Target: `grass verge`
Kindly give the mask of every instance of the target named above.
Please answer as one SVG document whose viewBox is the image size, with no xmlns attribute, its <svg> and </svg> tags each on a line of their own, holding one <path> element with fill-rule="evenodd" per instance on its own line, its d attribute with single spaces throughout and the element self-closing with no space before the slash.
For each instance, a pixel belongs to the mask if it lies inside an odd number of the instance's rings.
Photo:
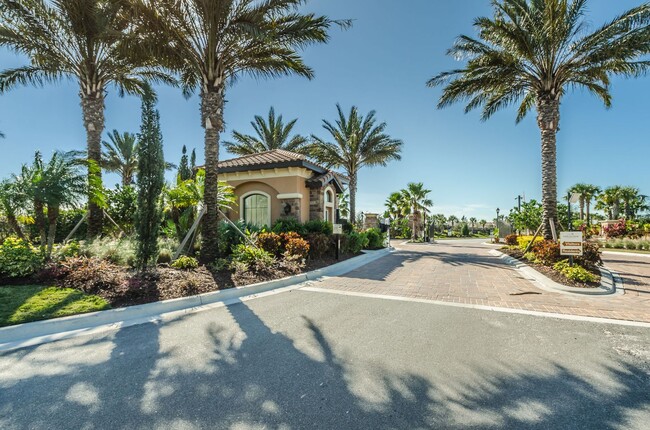
<svg viewBox="0 0 650 430">
<path fill-rule="evenodd" d="M 66 288 L 48 287 L 33 285 L 22 285 L 18 286 L 0 286 L 0 327 L 35 321 L 103 310 L 110 308 L 108 302 L 100 297 L 86 294 L 78 290 Z"/>
</svg>

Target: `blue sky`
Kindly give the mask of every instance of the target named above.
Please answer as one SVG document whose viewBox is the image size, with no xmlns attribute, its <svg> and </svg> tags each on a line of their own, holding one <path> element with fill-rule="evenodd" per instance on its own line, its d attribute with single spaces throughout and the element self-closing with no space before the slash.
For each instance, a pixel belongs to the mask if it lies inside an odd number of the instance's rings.
<svg viewBox="0 0 650 430">
<path fill-rule="evenodd" d="M 388 123 L 388 133 L 404 141 L 403 159 L 385 167 L 361 170 L 357 210 L 383 212 L 383 203 L 388 194 L 401 188 L 411 181 L 422 182 L 431 190 L 435 213 L 491 219 L 497 206 L 506 212 L 515 205 L 516 195 L 525 193 L 527 199 L 541 197 L 541 178 L 539 134 L 533 114 L 517 126 L 513 109 L 498 113 L 488 122 L 480 122 L 478 112 L 465 115 L 461 105 L 438 111 L 435 106 L 441 90 L 427 88 L 424 83 L 436 73 L 461 65 L 444 54 L 459 33 L 474 35 L 472 22 L 475 17 L 490 14 L 489 0 L 438 1 L 426 0 L 312 0 L 305 8 L 335 18 L 354 18 L 354 27 L 347 31 L 333 31 L 330 44 L 307 48 L 303 58 L 317 72 L 314 81 L 291 77 L 269 80 L 241 79 L 228 90 L 226 112 L 227 130 L 223 137 L 228 139 L 233 129 L 248 133 L 253 115 L 266 114 L 272 104 L 286 119 L 299 118 L 297 132 L 325 136 L 321 119 L 335 119 L 337 102 L 346 110 L 355 104 L 363 113 L 375 109 L 379 119 Z M 561 194 L 576 181 L 594 183 L 604 187 L 612 184 L 633 185 L 649 194 L 650 125 L 647 101 L 650 93 L 650 77 L 633 80 L 613 79 L 614 106 L 607 111 L 597 99 L 578 90 L 563 99 L 561 129 L 558 135 L 558 186 Z M 55 150 L 82 149 L 86 144 L 75 82 L 67 82 L 43 88 L 19 88 L 0 96 L 0 129 L 7 137 L 1 141 L 0 177 L 6 177 L 40 150 L 47 154 Z M 178 163 L 182 145 L 196 148 L 201 162 L 203 136 L 199 121 L 198 98 L 184 99 L 178 89 L 159 87 L 159 105 L 167 160 Z M 136 132 L 139 128 L 139 100 L 134 97 L 119 98 L 112 89 L 107 100 L 106 129 Z M 591 0 L 588 19 L 594 27 L 642 2 L 629 0 Z M 25 59 L 0 49 L 0 69 L 25 64 Z M 106 182 L 109 187 L 118 182 L 116 177 L 108 174 Z M 232 157 L 222 151 L 222 158 Z"/>
</svg>

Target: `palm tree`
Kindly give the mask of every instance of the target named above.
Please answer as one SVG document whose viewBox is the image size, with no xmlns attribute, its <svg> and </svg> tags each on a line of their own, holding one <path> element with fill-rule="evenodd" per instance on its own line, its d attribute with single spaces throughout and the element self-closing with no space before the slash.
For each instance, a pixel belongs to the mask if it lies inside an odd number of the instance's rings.
<svg viewBox="0 0 650 430">
<path fill-rule="evenodd" d="M 18 221 L 18 214 L 21 209 L 24 208 L 26 201 L 24 193 L 19 188 L 16 183 L 8 180 L 4 180 L 0 182 L 0 208 L 4 214 L 10 227 L 19 238 L 24 239 L 24 234 Z"/>
<path fill-rule="evenodd" d="M 481 226 L 483 231 L 484 231 L 487 224 L 487 220 L 483 219 L 482 218 L 479 222 L 479 223 Z"/>
<path fill-rule="evenodd" d="M 590 209 L 592 201 L 593 200 L 598 197 L 598 195 L 602 192 L 601 188 L 595 185 L 588 185 L 584 190 L 584 198 L 586 209 L 586 213 L 587 225 L 590 226 L 591 224 Z"/>
<path fill-rule="evenodd" d="M 408 205 L 410 212 L 413 216 L 412 238 L 414 239 L 418 238 L 417 219 L 423 213 L 426 221 L 426 215 L 429 211 L 429 207 L 433 206 L 433 202 L 427 197 L 432 190 L 425 189 L 423 183 L 408 183 L 406 189 L 402 190 L 402 198 L 406 205 Z"/>
<path fill-rule="evenodd" d="M 137 172 L 138 163 L 137 156 L 137 148 L 138 144 L 136 135 L 131 133 L 125 132 L 121 134 L 115 129 L 108 135 L 111 142 L 103 141 L 103 145 L 105 150 L 102 155 L 104 169 L 109 172 L 115 172 L 120 174 L 122 186 L 132 185 L 134 176 Z"/>
<path fill-rule="evenodd" d="M 123 0 L 0 0 L 0 44 L 28 57 L 31 64 L 0 71 L 0 94 L 18 85 L 40 86 L 71 78 L 78 82 L 84 125 L 87 136 L 87 155 L 90 162 L 88 173 L 89 191 L 101 182 L 101 169 L 92 169 L 91 165 L 101 165 L 101 135 L 104 128 L 106 88 L 114 84 L 120 93 L 143 94 L 145 84 L 144 79 L 173 82 L 168 76 L 148 67 L 145 55 L 136 60 L 139 43 L 127 43 L 126 33 L 131 26 L 131 21 L 125 12 L 127 2 Z M 103 212 L 95 200 L 89 197 L 88 235 L 93 237 L 101 233 Z"/>
<path fill-rule="evenodd" d="M 598 210 L 605 210 L 609 220 L 619 219 L 622 197 L 622 187 L 618 186 L 612 186 L 607 188 L 598 196 L 595 208 Z"/>
<path fill-rule="evenodd" d="M 86 178 L 80 171 L 79 154 L 76 150 L 69 152 L 55 152 L 49 162 L 44 163 L 40 153 L 36 153 L 34 161 L 31 166 L 24 165 L 21 171 L 21 175 L 14 179 L 24 194 L 32 200 L 40 236 L 41 247 L 47 246 L 47 256 L 51 255 L 56 233 L 56 228 L 61 206 L 75 206 L 78 200 L 87 190 Z"/>
<path fill-rule="evenodd" d="M 557 223 L 556 133 L 559 129 L 560 114 L 559 109 L 563 95 L 571 88 L 583 88 L 599 97 L 608 108 L 611 104 L 610 79 L 611 75 L 638 76 L 644 74 L 650 66 L 650 62 L 640 60 L 650 49 L 650 4 L 645 3 L 624 13 L 590 34 L 584 34 L 587 23 L 584 17 L 588 0 L 493 0 L 494 19 L 484 17 L 474 20 L 479 39 L 461 35 L 448 53 L 457 58 L 470 58 L 465 68 L 441 73 L 428 82 L 429 86 L 446 85 L 438 106 L 443 107 L 459 101 L 468 101 L 465 112 L 483 106 L 482 119 L 486 120 L 499 110 L 519 102 L 517 123 L 535 106 L 537 113 L 537 122 L 541 132 L 543 224 L 545 239 L 552 237 L 550 222 Z"/>
<path fill-rule="evenodd" d="M 230 0 L 216 1 L 194 0 L 134 0 L 136 13 L 135 24 L 146 35 L 140 42 L 151 50 L 165 67 L 179 74 L 184 94 L 188 95 L 200 89 L 201 124 L 204 128 L 205 168 L 205 198 L 206 212 L 203 223 L 201 259 L 206 262 L 214 261 L 219 254 L 217 189 L 218 181 L 219 140 L 224 127 L 223 113 L 224 109 L 226 85 L 242 75 L 266 77 L 295 74 L 312 79 L 313 71 L 303 62 L 297 50 L 313 43 L 325 43 L 328 39 L 328 29 L 337 22 L 322 16 L 299 14 L 296 10 L 305 0 Z M 340 22 L 344 27 L 350 22 Z"/>
<path fill-rule="evenodd" d="M 345 170 L 349 178 L 350 206 L 351 219 L 355 219 L 356 213 L 356 196 L 359 170 L 363 167 L 386 166 L 389 161 L 401 159 L 401 148 L 403 144 L 401 140 L 394 139 L 385 133 L 386 123 L 377 124 L 374 110 L 365 116 L 359 114 L 357 107 L 353 106 L 348 116 L 345 115 L 340 105 L 337 104 L 338 118 L 333 124 L 323 119 L 323 128 L 328 131 L 333 139 L 333 143 L 325 141 L 316 136 L 312 136 L 313 143 L 306 149 L 312 157 L 331 168 L 341 168 Z"/>
<path fill-rule="evenodd" d="M 178 239 L 182 240 L 193 223 L 198 213 L 198 206 L 204 201 L 205 187 L 205 170 L 199 169 L 194 178 L 183 180 L 179 175 L 177 178 L 177 183 L 175 187 L 165 189 L 163 193 L 165 205 L 164 209 L 169 215 L 174 225 Z M 234 188 L 224 182 L 218 182 L 218 203 L 220 210 L 229 210 L 235 203 Z"/>
<path fill-rule="evenodd" d="M 582 183 L 578 183 L 570 188 L 567 192 L 578 194 L 579 198 L 580 216 L 581 220 L 587 219 L 588 226 L 590 222 L 589 218 L 590 206 L 592 199 L 602 191 L 598 186 L 590 184 Z"/>
<path fill-rule="evenodd" d="M 385 202 L 385 206 L 390 219 L 394 221 L 401 218 L 404 214 L 404 203 L 403 194 L 400 192 L 393 192 L 388 197 Z"/>
<path fill-rule="evenodd" d="M 291 133 L 298 119 L 294 119 L 285 125 L 283 121 L 282 115 L 276 117 L 275 112 L 273 107 L 271 107 L 268 116 L 268 121 L 260 116 L 255 116 L 254 120 L 251 124 L 257 136 L 246 135 L 233 130 L 233 137 L 236 142 L 224 142 L 224 146 L 227 151 L 233 154 L 241 156 L 263 152 L 276 149 L 281 149 L 299 153 L 304 152 L 304 147 L 307 142 L 306 138 L 298 134 L 291 136 Z"/>
<path fill-rule="evenodd" d="M 470 217 L 469 222 L 470 220 L 470 224 L 472 227 L 472 233 L 473 235 L 475 231 L 474 231 L 477 221 L 478 220 L 474 217 Z"/>
<path fill-rule="evenodd" d="M 459 222 L 459 220 L 455 215 L 451 215 L 448 217 L 448 221 L 451 225 L 452 230 L 454 226 L 454 224 Z"/>
<path fill-rule="evenodd" d="M 638 212 L 648 210 L 650 206 L 646 203 L 647 195 L 641 195 L 639 189 L 635 187 L 631 187 L 622 187 L 620 195 L 626 219 L 630 220 L 635 219 Z"/>
<path fill-rule="evenodd" d="M 37 185 L 41 190 L 43 200 L 47 208 L 48 229 L 47 244 L 47 256 L 51 255 L 56 234 L 56 228 L 61 206 L 75 206 L 80 198 L 86 191 L 86 181 L 83 174 L 79 169 L 79 165 L 76 159 L 77 154 L 73 152 L 66 153 L 56 152 L 48 163 L 44 167 L 43 177 L 42 183 Z"/>
</svg>

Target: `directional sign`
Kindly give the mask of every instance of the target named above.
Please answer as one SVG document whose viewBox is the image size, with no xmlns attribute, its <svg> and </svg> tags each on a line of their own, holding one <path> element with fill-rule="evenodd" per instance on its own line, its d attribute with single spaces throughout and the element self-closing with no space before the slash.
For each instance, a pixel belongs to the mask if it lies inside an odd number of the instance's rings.
<svg viewBox="0 0 650 430">
<path fill-rule="evenodd" d="M 343 225 L 341 224 L 333 224 L 333 234 L 343 234 Z"/>
<path fill-rule="evenodd" d="M 583 236 L 582 232 L 560 232 L 560 251 L 561 255 L 574 256 L 583 256 Z"/>
</svg>

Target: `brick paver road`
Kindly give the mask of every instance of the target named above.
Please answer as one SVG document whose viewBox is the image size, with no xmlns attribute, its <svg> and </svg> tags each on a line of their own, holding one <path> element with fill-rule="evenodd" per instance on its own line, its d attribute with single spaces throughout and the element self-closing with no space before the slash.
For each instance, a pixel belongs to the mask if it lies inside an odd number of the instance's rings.
<svg viewBox="0 0 650 430">
<path fill-rule="evenodd" d="M 563 294 L 540 289 L 522 273 L 499 258 L 490 254 L 490 247 L 475 241 L 447 241 L 434 244 L 416 244 L 398 245 L 396 252 L 342 276 L 325 279 L 314 287 L 352 292 L 399 296 L 403 297 L 536 311 L 635 321 L 650 322 L 650 288 L 647 284 L 650 271 L 646 266 L 643 273 L 628 279 L 628 272 L 636 273 L 638 265 L 648 264 L 648 260 L 631 263 L 632 259 L 625 256 L 614 264 L 612 256 L 607 255 L 607 262 L 624 277 L 626 286 L 629 290 L 624 295 L 608 296 L 587 296 Z M 640 282 L 646 282 L 645 287 L 639 287 Z"/>
</svg>

